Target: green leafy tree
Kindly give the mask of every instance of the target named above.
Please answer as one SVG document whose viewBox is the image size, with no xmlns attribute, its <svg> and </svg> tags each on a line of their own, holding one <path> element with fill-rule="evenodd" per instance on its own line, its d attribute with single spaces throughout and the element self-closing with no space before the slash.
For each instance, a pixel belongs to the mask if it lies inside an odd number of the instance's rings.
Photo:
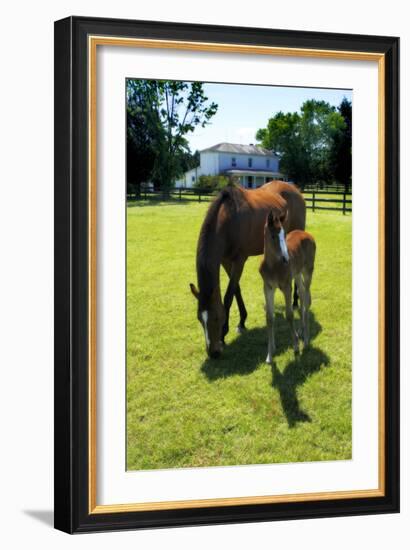
<svg viewBox="0 0 410 550">
<path fill-rule="evenodd" d="M 351 102 L 344 98 L 339 106 L 337 110 L 343 118 L 345 124 L 343 129 L 339 132 L 335 132 L 333 139 L 333 142 L 330 154 L 330 160 L 333 174 L 337 182 L 345 186 L 346 189 L 351 186 L 352 168 L 352 107 Z"/>
<path fill-rule="evenodd" d="M 195 189 L 199 189 L 211 192 L 216 190 L 220 190 L 232 183 L 228 177 L 221 175 L 201 175 L 195 182 L 193 186 Z"/>
<path fill-rule="evenodd" d="M 153 156 L 149 155 L 146 159 L 146 166 L 149 172 L 149 178 L 156 188 L 160 188 L 165 191 L 173 186 L 175 181 L 184 171 L 187 165 L 193 161 L 186 136 L 193 132 L 196 127 L 205 127 L 217 111 L 217 103 L 209 102 L 204 92 L 202 83 L 198 82 L 188 83 L 187 82 L 127 79 L 127 112 L 135 123 L 127 125 L 134 136 L 134 126 L 145 134 L 148 149 L 140 149 L 138 158 L 148 150 Z M 139 140 L 135 138 L 134 142 L 140 144 Z M 129 163 L 134 162 L 131 157 Z"/>
<path fill-rule="evenodd" d="M 290 113 L 279 112 L 269 119 L 267 127 L 258 131 L 256 136 L 263 146 L 278 153 L 280 157 L 280 170 L 287 174 L 290 178 L 303 187 L 308 182 L 331 181 L 333 177 L 330 154 L 335 134 L 343 130 L 345 125 L 343 117 L 333 106 L 324 101 L 308 100 L 302 106 L 300 112 Z"/>
<path fill-rule="evenodd" d="M 127 193 L 139 195 L 141 186 L 144 182 L 148 182 L 150 178 L 156 158 L 155 143 L 154 135 L 150 134 L 147 130 L 145 111 L 142 97 L 135 96 L 133 102 L 127 106 L 127 154 L 126 158 L 127 180 Z"/>
<path fill-rule="evenodd" d="M 288 175 L 292 179 L 302 184 L 311 179 L 309 160 L 308 154 L 303 142 L 301 131 L 301 116 L 297 113 L 287 113 L 279 112 L 269 119 L 267 128 L 258 130 L 256 136 L 257 140 L 261 142 L 263 146 L 276 152 L 280 157 L 280 169 Z"/>
<path fill-rule="evenodd" d="M 198 150 L 196 150 L 192 155 L 190 151 L 189 151 L 182 153 L 181 160 L 181 164 L 183 173 L 184 173 L 190 170 L 199 166 L 200 164 L 200 154 Z"/>
</svg>

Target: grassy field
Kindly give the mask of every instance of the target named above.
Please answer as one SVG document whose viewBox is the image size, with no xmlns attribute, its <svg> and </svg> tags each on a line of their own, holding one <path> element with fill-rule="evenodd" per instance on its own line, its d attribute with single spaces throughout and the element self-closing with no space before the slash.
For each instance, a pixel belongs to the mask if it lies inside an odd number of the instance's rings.
<svg viewBox="0 0 410 550">
<path fill-rule="evenodd" d="M 289 329 L 284 316 L 284 302 L 280 292 L 276 293 L 276 332 L 277 354 L 273 365 L 265 364 L 267 342 L 262 284 L 258 269 L 260 258 L 249 258 L 241 281 L 242 291 L 248 311 L 247 332 L 240 336 L 235 333 L 238 316 L 236 305 L 231 309 L 231 327 L 223 357 L 217 361 L 206 358 L 203 332 L 196 318 L 196 302 L 189 289 L 189 282 L 196 282 L 195 265 L 196 240 L 208 204 L 160 203 L 139 202 L 128 205 L 127 238 L 127 467 L 132 470 L 145 469 L 351 459 L 351 217 L 336 213 L 308 211 L 308 229 L 315 236 L 317 243 L 316 264 L 312 288 L 311 330 L 312 346 L 297 358 L 293 355 Z"/>
</svg>

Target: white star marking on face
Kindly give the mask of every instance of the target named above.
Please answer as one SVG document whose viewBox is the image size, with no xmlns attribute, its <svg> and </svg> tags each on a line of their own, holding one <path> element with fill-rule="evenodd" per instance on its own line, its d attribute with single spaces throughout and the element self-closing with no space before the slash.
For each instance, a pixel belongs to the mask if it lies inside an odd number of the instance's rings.
<svg viewBox="0 0 410 550">
<path fill-rule="evenodd" d="M 201 312 L 201 316 L 203 321 L 203 326 L 206 343 L 207 348 L 209 348 L 210 343 L 209 339 L 207 323 L 208 321 L 208 311 L 205 310 Z"/>
<path fill-rule="evenodd" d="M 289 255 L 285 237 L 285 233 L 283 228 L 282 227 L 279 233 L 279 241 L 282 254 L 286 261 L 289 261 Z"/>
</svg>

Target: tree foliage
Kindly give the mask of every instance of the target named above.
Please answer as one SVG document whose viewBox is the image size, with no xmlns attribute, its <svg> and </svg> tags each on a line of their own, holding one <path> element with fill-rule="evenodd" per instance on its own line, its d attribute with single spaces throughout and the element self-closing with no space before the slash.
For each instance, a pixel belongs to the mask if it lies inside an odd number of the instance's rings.
<svg viewBox="0 0 410 550">
<path fill-rule="evenodd" d="M 148 126 L 146 122 L 147 116 L 147 110 L 145 106 L 144 97 L 135 95 L 133 101 L 128 103 L 127 110 L 127 153 L 126 157 L 127 163 L 127 192 L 136 192 L 140 187 L 142 183 L 149 181 L 156 157 L 155 144 L 155 138 L 152 132 L 148 132 Z"/>
<path fill-rule="evenodd" d="M 256 136 L 263 146 L 276 152 L 280 157 L 280 170 L 288 175 L 288 177 L 303 187 L 304 184 L 311 182 L 330 182 L 336 180 L 335 168 L 340 149 L 335 146 L 336 141 L 342 142 L 350 131 L 341 112 L 325 101 L 309 100 L 302 105 L 300 112 L 288 113 L 279 112 L 269 119 L 267 127 L 259 130 Z"/>
<path fill-rule="evenodd" d="M 199 166 L 200 164 L 200 154 L 198 150 L 196 150 L 192 155 L 190 151 L 181 154 L 181 160 L 182 172 L 184 173 L 190 170 Z"/>
<path fill-rule="evenodd" d="M 202 175 L 194 182 L 193 186 L 195 189 L 199 189 L 209 191 L 221 190 L 222 189 L 231 183 L 230 178 L 222 175 Z"/>
<path fill-rule="evenodd" d="M 345 123 L 345 127 L 341 132 L 337 132 L 334 137 L 330 154 L 331 160 L 331 166 L 334 177 L 337 182 L 347 186 L 351 185 L 352 167 L 352 107 L 351 103 L 345 97 L 338 108 L 338 111 L 343 118 Z"/>
<path fill-rule="evenodd" d="M 188 82 L 127 79 L 127 182 L 137 185 L 144 181 L 152 181 L 155 187 L 165 190 L 171 188 L 176 180 L 188 167 L 195 166 L 196 159 L 191 153 L 186 136 L 194 131 L 196 127 L 205 127 L 217 111 L 217 103 L 209 102 L 204 92 L 202 83 L 198 82 L 186 83 Z"/>
</svg>

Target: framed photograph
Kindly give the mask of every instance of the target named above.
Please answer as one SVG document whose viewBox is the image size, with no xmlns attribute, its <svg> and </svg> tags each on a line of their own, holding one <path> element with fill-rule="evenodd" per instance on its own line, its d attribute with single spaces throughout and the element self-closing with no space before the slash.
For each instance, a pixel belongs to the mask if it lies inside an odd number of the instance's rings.
<svg viewBox="0 0 410 550">
<path fill-rule="evenodd" d="M 68 533 L 399 512 L 399 38 L 154 22 L 71 17 L 55 22 L 55 527 Z"/>
</svg>

